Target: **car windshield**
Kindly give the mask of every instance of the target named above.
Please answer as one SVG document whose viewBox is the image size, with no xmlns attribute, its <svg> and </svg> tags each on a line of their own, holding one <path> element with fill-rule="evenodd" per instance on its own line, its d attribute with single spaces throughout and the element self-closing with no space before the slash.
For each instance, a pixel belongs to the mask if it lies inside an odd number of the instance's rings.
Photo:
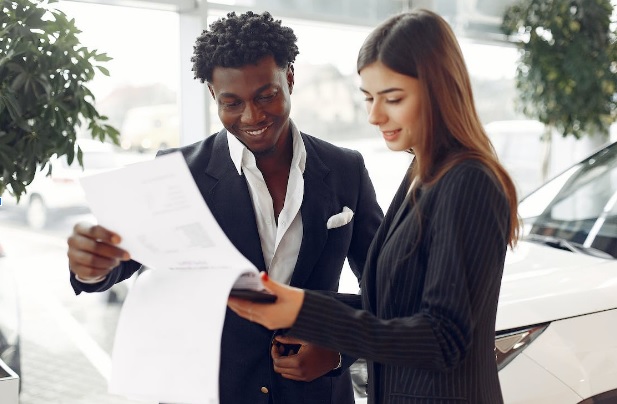
<svg viewBox="0 0 617 404">
<path fill-rule="evenodd" d="M 538 236 L 566 241 L 587 248 L 603 251 L 613 257 L 617 257 L 617 143 L 614 143 L 566 171 L 541 187 L 522 200 L 519 207 L 519 212 L 523 220 L 525 234 L 529 239 L 538 240 Z"/>
</svg>

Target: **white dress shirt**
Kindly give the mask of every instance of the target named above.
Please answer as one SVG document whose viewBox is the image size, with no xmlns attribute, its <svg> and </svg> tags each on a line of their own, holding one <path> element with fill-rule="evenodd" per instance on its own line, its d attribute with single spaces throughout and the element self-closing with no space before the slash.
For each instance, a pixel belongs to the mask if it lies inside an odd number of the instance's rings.
<svg viewBox="0 0 617 404">
<path fill-rule="evenodd" d="M 278 225 L 275 217 L 272 198 L 269 192 L 261 171 L 257 167 L 255 157 L 234 135 L 227 133 L 230 156 L 239 174 L 246 177 L 252 200 L 266 268 L 270 277 L 279 282 L 289 284 L 296 263 L 302 240 L 303 226 L 300 210 L 303 198 L 304 188 L 304 180 L 303 176 L 306 162 L 306 150 L 301 136 L 295 125 L 291 122 L 291 127 L 293 146 L 293 154 L 284 205 L 278 217 Z"/>
</svg>

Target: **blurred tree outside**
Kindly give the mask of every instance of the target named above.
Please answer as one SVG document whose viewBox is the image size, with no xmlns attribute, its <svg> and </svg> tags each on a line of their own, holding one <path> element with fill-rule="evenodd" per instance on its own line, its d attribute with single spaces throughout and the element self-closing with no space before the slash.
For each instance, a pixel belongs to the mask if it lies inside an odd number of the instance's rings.
<svg viewBox="0 0 617 404">
<path fill-rule="evenodd" d="M 610 0 L 518 0 L 505 11 L 501 28 L 503 32 L 516 42 L 520 53 L 515 80 L 518 93 L 517 108 L 527 117 L 538 120 L 545 124 L 546 130 L 543 137 L 546 147 L 545 159 L 543 163 L 543 179 L 547 177 L 552 131 L 557 130 L 563 137 L 572 136 L 578 139 L 584 136 L 594 136 L 602 143 L 608 140 L 609 126 L 617 117 L 617 25 L 613 18 L 613 7 Z"/>
<path fill-rule="evenodd" d="M 81 31 L 76 27 L 74 19 L 68 19 L 64 13 L 48 6 L 56 0 L 45 1 L 29 0 L 0 0 L 0 195 L 7 191 L 19 199 L 38 171 L 47 169 L 47 175 L 51 174 L 51 166 L 47 164 L 53 155 L 66 156 L 70 165 L 76 157 L 83 168 L 83 154 L 76 142 L 78 130 L 83 125 L 92 138 L 102 141 L 110 140 L 118 145 L 118 131 L 106 122 L 107 117 L 99 113 L 94 105 L 95 97 L 85 84 L 93 79 L 97 71 L 105 75 L 110 73 L 101 64 L 112 59 L 107 55 L 80 45 L 78 35 Z"/>
</svg>

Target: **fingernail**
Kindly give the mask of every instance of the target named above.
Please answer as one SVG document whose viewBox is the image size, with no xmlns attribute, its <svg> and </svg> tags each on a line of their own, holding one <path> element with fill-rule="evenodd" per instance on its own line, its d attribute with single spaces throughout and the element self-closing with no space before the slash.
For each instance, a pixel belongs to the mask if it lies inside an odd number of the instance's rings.
<svg viewBox="0 0 617 404">
<path fill-rule="evenodd" d="M 266 272 L 262 272 L 261 274 L 262 280 L 263 281 L 267 282 L 269 279 L 268 274 Z"/>
<path fill-rule="evenodd" d="M 112 243 L 116 244 L 120 243 L 121 240 L 119 236 L 117 235 L 112 235 L 111 238 Z"/>
</svg>

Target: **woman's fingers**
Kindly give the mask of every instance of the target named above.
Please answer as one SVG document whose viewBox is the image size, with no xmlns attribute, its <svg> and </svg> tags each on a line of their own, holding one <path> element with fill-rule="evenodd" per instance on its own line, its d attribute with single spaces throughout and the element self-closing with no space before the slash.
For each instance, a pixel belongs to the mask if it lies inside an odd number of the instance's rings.
<svg viewBox="0 0 617 404">
<path fill-rule="evenodd" d="M 289 328 L 293 325 L 301 307 L 304 297 L 304 291 L 301 289 L 290 287 L 269 279 L 266 273 L 262 273 L 262 282 L 267 290 L 277 296 L 277 300 L 272 303 L 258 303 L 243 299 L 233 297 L 229 297 L 228 302 L 230 309 L 240 316 L 250 321 L 258 323 L 269 329 Z"/>
</svg>

